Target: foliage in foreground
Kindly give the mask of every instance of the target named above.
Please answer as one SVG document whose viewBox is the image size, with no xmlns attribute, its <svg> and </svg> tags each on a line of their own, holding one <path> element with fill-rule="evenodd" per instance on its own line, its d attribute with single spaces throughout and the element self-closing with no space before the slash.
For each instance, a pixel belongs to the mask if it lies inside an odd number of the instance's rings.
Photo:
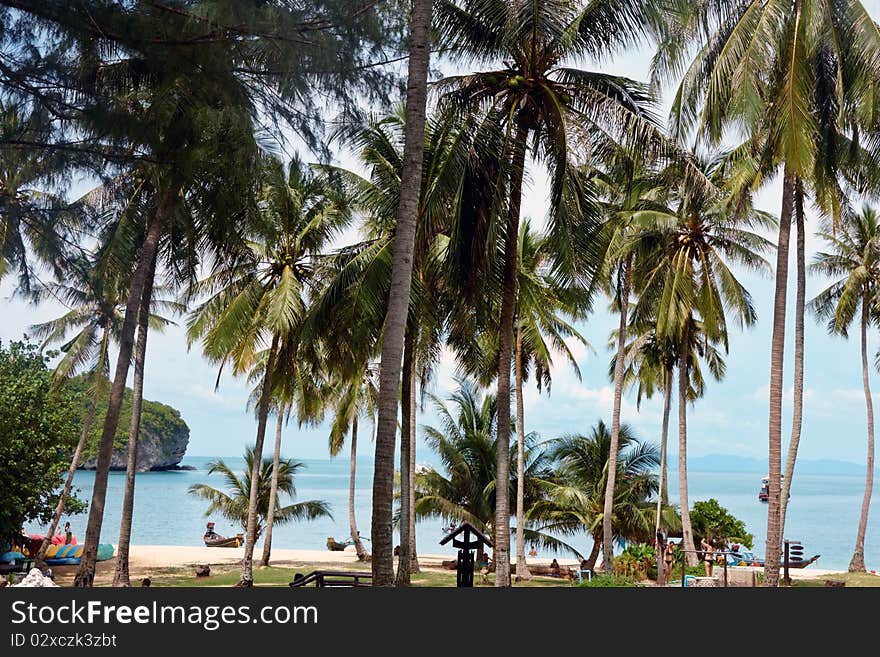
<svg viewBox="0 0 880 657">
<path fill-rule="evenodd" d="M 69 464 L 69 456 L 78 438 L 77 419 L 81 411 L 65 390 L 53 390 L 51 375 L 46 364 L 52 354 L 41 354 L 35 345 L 22 342 L 13 342 L 6 347 L 0 344 L 0 427 L 0 489 L 2 496 L 0 507 L 0 543 L 19 533 L 25 522 L 37 519 L 44 523 L 50 521 L 58 499 L 57 491 Z M 67 514 L 82 512 L 84 504 L 72 497 L 68 502 Z"/>
</svg>

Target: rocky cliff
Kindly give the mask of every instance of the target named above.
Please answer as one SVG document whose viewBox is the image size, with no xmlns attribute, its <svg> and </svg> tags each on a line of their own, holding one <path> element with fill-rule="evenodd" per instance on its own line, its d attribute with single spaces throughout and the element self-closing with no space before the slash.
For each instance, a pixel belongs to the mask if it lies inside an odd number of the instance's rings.
<svg viewBox="0 0 880 657">
<path fill-rule="evenodd" d="M 144 399 L 142 409 L 138 448 L 138 471 L 177 469 L 185 454 L 189 439 L 189 428 L 182 418 L 179 411 L 165 404 Z M 131 421 L 132 390 L 126 389 L 118 426 L 114 440 L 114 448 L 111 461 L 111 470 L 125 470 L 127 459 L 127 444 Z M 101 398 L 96 416 L 90 431 L 81 467 L 83 469 L 95 469 L 99 444 L 107 405 L 106 392 Z M 83 381 L 72 381 L 84 410 L 88 408 L 91 390 Z"/>
</svg>

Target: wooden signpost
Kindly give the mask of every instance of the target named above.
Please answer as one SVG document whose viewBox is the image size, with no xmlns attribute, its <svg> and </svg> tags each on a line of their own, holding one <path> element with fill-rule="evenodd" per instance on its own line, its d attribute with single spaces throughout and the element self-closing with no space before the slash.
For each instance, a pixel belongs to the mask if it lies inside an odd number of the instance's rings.
<svg viewBox="0 0 880 657">
<path fill-rule="evenodd" d="M 457 560 L 457 587 L 473 587 L 474 563 L 475 557 L 472 551 L 476 550 L 478 555 L 481 551 L 481 546 L 492 547 L 493 545 L 489 538 L 468 522 L 465 521 L 441 540 L 439 545 L 444 545 L 451 541 L 454 547 L 459 548 Z M 456 537 L 463 534 L 461 539 Z"/>
</svg>

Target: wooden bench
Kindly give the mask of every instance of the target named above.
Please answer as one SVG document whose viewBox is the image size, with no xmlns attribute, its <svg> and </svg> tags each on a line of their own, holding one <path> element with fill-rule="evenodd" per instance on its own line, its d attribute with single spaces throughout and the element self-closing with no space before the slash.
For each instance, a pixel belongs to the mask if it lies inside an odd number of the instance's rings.
<svg viewBox="0 0 880 657">
<path fill-rule="evenodd" d="M 318 587 L 372 587 L 372 574 L 368 572 L 358 571 L 314 571 L 308 575 L 295 577 L 294 581 L 289 583 L 289 587 L 293 588 L 304 587 L 311 585 Z"/>
</svg>

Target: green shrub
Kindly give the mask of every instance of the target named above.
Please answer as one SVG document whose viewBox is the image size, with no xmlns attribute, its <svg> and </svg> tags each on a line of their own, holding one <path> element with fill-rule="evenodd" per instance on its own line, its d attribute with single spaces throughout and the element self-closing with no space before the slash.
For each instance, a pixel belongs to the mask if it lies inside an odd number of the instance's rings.
<svg viewBox="0 0 880 657">
<path fill-rule="evenodd" d="M 609 575 L 603 574 L 595 576 L 590 580 L 580 585 L 581 587 L 598 588 L 628 588 L 638 586 L 632 578 L 618 575 Z"/>
</svg>

